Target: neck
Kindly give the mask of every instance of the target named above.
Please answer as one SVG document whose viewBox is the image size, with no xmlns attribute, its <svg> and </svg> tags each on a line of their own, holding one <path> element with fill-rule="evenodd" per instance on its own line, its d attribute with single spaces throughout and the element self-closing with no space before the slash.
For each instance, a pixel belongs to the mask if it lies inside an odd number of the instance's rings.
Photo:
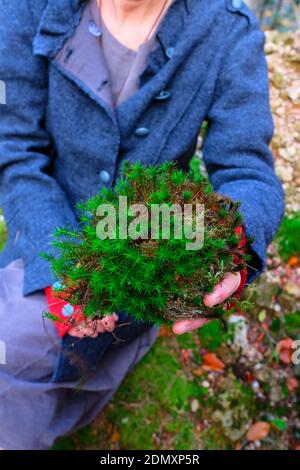
<svg viewBox="0 0 300 470">
<path fill-rule="evenodd" d="M 146 18 L 150 17 L 156 13 L 164 4 L 164 0 L 105 0 L 112 4 L 113 9 L 114 7 L 117 22 L 120 23 L 135 21 L 142 21 Z"/>
</svg>

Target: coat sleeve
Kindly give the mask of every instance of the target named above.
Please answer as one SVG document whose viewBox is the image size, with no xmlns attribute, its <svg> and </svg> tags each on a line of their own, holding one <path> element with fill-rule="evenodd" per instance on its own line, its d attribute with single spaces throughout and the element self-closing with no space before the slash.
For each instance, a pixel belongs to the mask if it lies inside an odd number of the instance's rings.
<svg viewBox="0 0 300 470">
<path fill-rule="evenodd" d="M 214 190 L 235 200 L 241 202 L 240 210 L 243 216 L 246 235 L 254 239 L 250 250 L 252 255 L 248 267 L 248 283 L 252 282 L 265 268 L 267 246 L 272 241 L 284 212 L 284 198 L 282 186 L 274 171 L 274 161 L 269 145 L 273 134 L 274 126 L 269 103 L 269 87 L 267 65 L 264 53 L 264 34 L 254 20 L 248 21 L 246 16 L 238 15 L 233 29 L 227 43 L 215 89 L 213 101 L 208 114 L 208 129 L 203 150 L 203 156 Z"/>
<path fill-rule="evenodd" d="M 24 290 L 25 295 L 44 288 L 52 283 L 53 279 L 47 262 L 38 255 L 44 251 L 51 252 L 50 240 L 55 227 L 60 226 L 76 227 L 77 223 L 76 217 L 68 202 L 64 191 L 50 174 L 49 169 L 53 163 L 54 153 L 52 149 L 50 137 L 44 127 L 47 99 L 48 62 L 43 58 L 32 55 L 32 41 L 35 33 L 33 20 L 26 0 L 0 0 L 0 79 L 5 85 L 6 95 L 0 106 L 0 202 L 8 228 L 9 238 L 6 249 L 24 260 L 25 267 Z"/>
</svg>

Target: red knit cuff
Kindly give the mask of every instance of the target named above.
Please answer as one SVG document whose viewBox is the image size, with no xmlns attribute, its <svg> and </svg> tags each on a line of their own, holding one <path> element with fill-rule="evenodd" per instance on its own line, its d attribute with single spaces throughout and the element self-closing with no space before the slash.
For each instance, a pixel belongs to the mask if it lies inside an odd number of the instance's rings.
<svg viewBox="0 0 300 470">
<path fill-rule="evenodd" d="M 246 249 L 247 239 L 244 228 L 243 226 L 240 226 L 235 229 L 235 233 L 240 236 L 242 235 L 238 247 L 239 252 L 243 253 L 244 254 L 246 253 Z M 247 279 L 247 269 L 246 264 L 240 272 L 241 277 L 241 281 L 240 284 L 235 294 L 235 296 L 238 300 L 245 286 Z M 239 257 L 235 256 L 234 260 L 236 264 L 239 264 Z"/>
<path fill-rule="evenodd" d="M 59 336 L 62 337 L 76 324 L 84 320 L 84 316 L 80 308 L 71 304 L 59 297 L 60 293 L 53 290 L 61 287 L 60 283 L 55 283 L 54 285 L 48 287 L 44 290 L 46 297 L 50 314 L 51 314 L 57 318 L 54 322 Z"/>
</svg>

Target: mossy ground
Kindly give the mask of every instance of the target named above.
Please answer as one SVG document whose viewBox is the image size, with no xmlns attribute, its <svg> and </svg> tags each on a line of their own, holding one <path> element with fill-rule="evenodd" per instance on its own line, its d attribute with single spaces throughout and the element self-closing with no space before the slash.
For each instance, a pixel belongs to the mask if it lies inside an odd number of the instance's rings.
<svg viewBox="0 0 300 470">
<path fill-rule="evenodd" d="M 243 364 L 237 364 L 242 352 L 234 350 L 232 340 L 232 331 L 225 334 L 215 321 L 204 329 L 194 333 L 177 337 L 164 329 L 152 349 L 141 361 L 127 378 L 111 402 L 93 424 L 73 435 L 59 440 L 53 449 L 155 449 L 159 450 L 166 449 L 235 449 L 244 446 L 250 449 L 259 446 L 264 449 L 278 449 L 293 448 L 299 441 L 300 431 L 297 427 L 300 410 L 300 397 L 295 390 L 292 394 L 287 387 L 288 380 L 296 375 L 292 365 L 282 365 L 267 337 L 257 344 L 263 352 L 260 369 L 256 374 L 255 367 L 259 362 L 257 356 L 254 361 L 248 360 Z M 245 437 L 251 424 L 261 420 L 271 423 L 271 430 L 267 438 L 262 442 L 247 444 Z M 224 371 L 203 370 L 203 357 L 208 351 L 212 351 L 225 362 Z M 251 347 L 256 347 L 259 319 L 258 310 L 249 321 L 251 325 L 249 333 L 253 340 Z M 275 342 L 287 333 L 269 333 Z M 259 392 L 253 385 L 257 380 L 259 384 Z M 300 312 L 296 315 L 300 322 Z"/>
</svg>

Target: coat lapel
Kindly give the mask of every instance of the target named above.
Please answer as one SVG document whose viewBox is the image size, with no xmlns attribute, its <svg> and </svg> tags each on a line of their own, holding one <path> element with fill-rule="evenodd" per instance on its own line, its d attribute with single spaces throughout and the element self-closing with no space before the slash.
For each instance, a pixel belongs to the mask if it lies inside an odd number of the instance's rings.
<svg viewBox="0 0 300 470">
<path fill-rule="evenodd" d="M 126 135 L 138 122 L 141 115 L 149 106 L 154 97 L 165 88 L 176 74 L 186 75 L 184 80 L 188 80 L 188 75 L 184 71 L 184 64 L 196 45 L 202 50 L 197 79 L 197 88 L 201 85 L 213 55 L 213 51 L 216 45 L 216 34 L 210 35 L 211 30 L 218 31 L 216 23 L 220 22 L 218 3 L 205 0 L 174 0 L 158 28 L 156 35 L 158 46 L 148 54 L 146 67 L 140 76 L 139 91 L 118 106 L 115 112 L 103 98 L 109 87 L 105 87 L 105 81 L 107 77 L 107 71 L 104 57 L 96 43 L 99 38 L 89 34 L 87 39 L 81 44 L 77 43 L 77 34 L 81 28 L 86 28 L 85 8 L 88 0 L 49 0 L 41 18 L 38 27 L 33 43 L 33 50 L 34 54 L 47 56 L 58 67 L 60 71 L 106 110 L 114 122 L 118 121 L 122 123 L 121 135 Z M 99 79 L 97 83 L 90 78 L 96 73 Z M 182 83 L 188 91 L 190 83 Z M 110 98 L 107 94 L 105 97 L 109 103 Z"/>
<path fill-rule="evenodd" d="M 68 38 L 62 47 L 55 56 L 53 63 L 60 71 L 66 75 L 80 87 L 89 93 L 96 101 L 100 102 L 112 119 L 115 120 L 112 95 L 109 83 L 110 78 L 105 59 L 102 49 L 99 44 L 101 34 L 99 17 L 95 8 L 97 8 L 96 2 L 91 2 L 84 10 L 79 23 L 76 28 L 75 34 Z"/>
<path fill-rule="evenodd" d="M 48 0 L 47 4 L 39 21 L 38 28 L 33 40 L 33 53 L 37 55 L 42 55 L 51 58 L 55 56 L 56 52 L 60 49 L 67 38 L 72 36 L 80 20 L 83 10 L 85 6 L 86 0 Z"/>
<path fill-rule="evenodd" d="M 117 108 L 118 121 L 122 123 L 122 137 L 129 135 L 136 126 L 141 124 L 141 116 L 147 110 L 147 120 L 151 122 L 151 120 L 155 121 L 155 117 L 151 115 L 151 103 L 154 97 L 164 90 L 174 88 L 174 97 L 176 93 L 176 79 L 180 86 L 180 93 L 187 97 L 184 101 L 186 107 L 188 107 L 195 94 L 202 86 L 212 61 L 218 50 L 224 43 L 221 24 L 223 19 L 220 13 L 219 3 L 205 0 L 175 0 L 157 30 L 156 36 L 160 46 L 149 54 L 147 66 L 140 77 L 140 89 L 132 96 Z M 184 107 L 178 110 L 178 120 L 184 114 Z M 197 74 L 191 77 L 190 69 L 197 70 Z M 190 64 L 187 68 L 186 63 Z"/>
</svg>

